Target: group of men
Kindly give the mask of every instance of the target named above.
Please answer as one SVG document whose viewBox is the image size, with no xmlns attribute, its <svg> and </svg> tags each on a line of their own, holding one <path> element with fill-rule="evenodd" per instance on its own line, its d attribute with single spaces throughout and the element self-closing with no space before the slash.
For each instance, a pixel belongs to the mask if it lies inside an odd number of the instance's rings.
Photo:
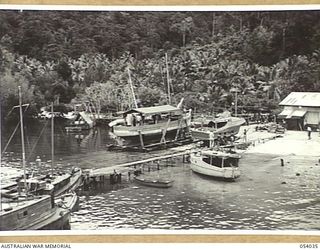
<svg viewBox="0 0 320 250">
<path fill-rule="evenodd" d="M 128 126 L 132 126 L 141 125 L 144 121 L 144 117 L 140 114 L 138 114 L 128 113 L 125 118 L 126 124 Z"/>
</svg>

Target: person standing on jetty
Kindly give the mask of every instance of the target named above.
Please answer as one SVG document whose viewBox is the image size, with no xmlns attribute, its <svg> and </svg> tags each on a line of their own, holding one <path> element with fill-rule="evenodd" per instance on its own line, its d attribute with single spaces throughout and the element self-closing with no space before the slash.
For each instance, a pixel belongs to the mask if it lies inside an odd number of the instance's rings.
<svg viewBox="0 0 320 250">
<path fill-rule="evenodd" d="M 243 132 L 244 138 L 244 142 L 247 143 L 247 134 L 248 130 L 246 129 L 245 128 Z"/>
<path fill-rule="evenodd" d="M 308 140 L 312 139 L 311 138 L 311 134 L 312 130 L 310 126 L 308 126 L 307 129 L 308 136 Z"/>
</svg>

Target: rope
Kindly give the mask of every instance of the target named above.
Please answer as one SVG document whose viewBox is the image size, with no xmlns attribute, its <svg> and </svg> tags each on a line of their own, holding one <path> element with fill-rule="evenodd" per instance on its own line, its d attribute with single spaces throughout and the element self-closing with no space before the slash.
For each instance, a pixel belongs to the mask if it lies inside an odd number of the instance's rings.
<svg viewBox="0 0 320 250">
<path fill-rule="evenodd" d="M 21 121 L 21 119 L 15 128 L 9 139 L 2 152 L 1 151 L 1 156 L 4 153 L 9 145 L 15 134 L 20 125 Z M 29 104 L 24 105 L 27 106 L 25 110 L 22 112 L 24 113 L 28 110 L 29 106 Z M 8 117 L 9 115 L 16 106 L 14 107 L 13 107 L 7 116 Z"/>
<path fill-rule="evenodd" d="M 27 159 L 28 162 L 32 154 L 40 139 L 40 138 L 42 135 L 46 127 L 46 124 L 47 126 L 49 120 L 47 120 L 41 131 L 39 136 L 37 140 L 34 144 L 32 149 L 31 150 Z"/>
<path fill-rule="evenodd" d="M 9 145 L 15 134 L 20 125 L 20 121 L 15 128 L 9 139 L 2 152 L 0 153 L 3 154 L 4 153 Z"/>
</svg>

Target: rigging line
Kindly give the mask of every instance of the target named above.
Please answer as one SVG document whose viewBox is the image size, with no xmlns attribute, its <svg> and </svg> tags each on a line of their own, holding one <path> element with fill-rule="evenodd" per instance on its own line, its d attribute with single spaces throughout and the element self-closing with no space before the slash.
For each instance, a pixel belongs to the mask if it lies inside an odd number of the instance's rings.
<svg viewBox="0 0 320 250">
<path fill-rule="evenodd" d="M 6 116 L 6 118 L 12 113 L 14 109 L 19 107 L 19 105 L 15 106 L 14 105 Z M 27 108 L 23 111 L 23 113 L 26 112 L 30 105 L 31 104 L 23 104 L 22 107 L 26 106 L 25 107 Z"/>
<path fill-rule="evenodd" d="M 60 131 L 61 131 L 63 136 L 66 137 L 67 134 L 64 129 L 60 126 L 59 127 Z"/>
<path fill-rule="evenodd" d="M 1 153 L 2 155 L 4 153 L 11 142 L 11 141 L 13 138 L 20 125 L 20 121 L 16 126 L 8 141 L 3 150 Z"/>
<path fill-rule="evenodd" d="M 2 152 L 1 151 L 1 155 L 4 153 L 11 142 L 11 141 L 13 138 L 20 125 L 21 121 L 20 119 L 19 121 L 10 137 Z M 29 107 L 29 103 L 28 105 L 24 111 L 23 113 L 25 113 Z M 7 116 L 8 118 L 9 113 Z"/>
<path fill-rule="evenodd" d="M 27 151 L 31 146 L 30 145 L 29 136 L 27 135 L 25 136 L 27 143 Z"/>
<path fill-rule="evenodd" d="M 39 137 L 38 137 L 36 142 L 34 144 L 30 152 L 29 153 L 29 157 L 28 155 L 27 161 L 29 161 L 29 158 L 30 160 L 32 154 L 35 149 L 35 148 L 37 145 L 47 125 L 49 120 L 46 120 L 46 122 L 41 131 Z"/>
</svg>

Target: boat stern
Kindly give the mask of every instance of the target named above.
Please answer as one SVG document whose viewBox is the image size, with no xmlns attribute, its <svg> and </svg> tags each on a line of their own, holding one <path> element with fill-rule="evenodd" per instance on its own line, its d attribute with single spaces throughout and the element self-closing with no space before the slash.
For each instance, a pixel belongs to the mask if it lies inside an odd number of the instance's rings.
<svg viewBox="0 0 320 250">
<path fill-rule="evenodd" d="M 236 179 L 240 177 L 241 173 L 240 169 L 237 167 L 233 167 L 231 168 L 226 168 L 224 174 L 224 178 L 227 179 L 234 181 Z"/>
</svg>

